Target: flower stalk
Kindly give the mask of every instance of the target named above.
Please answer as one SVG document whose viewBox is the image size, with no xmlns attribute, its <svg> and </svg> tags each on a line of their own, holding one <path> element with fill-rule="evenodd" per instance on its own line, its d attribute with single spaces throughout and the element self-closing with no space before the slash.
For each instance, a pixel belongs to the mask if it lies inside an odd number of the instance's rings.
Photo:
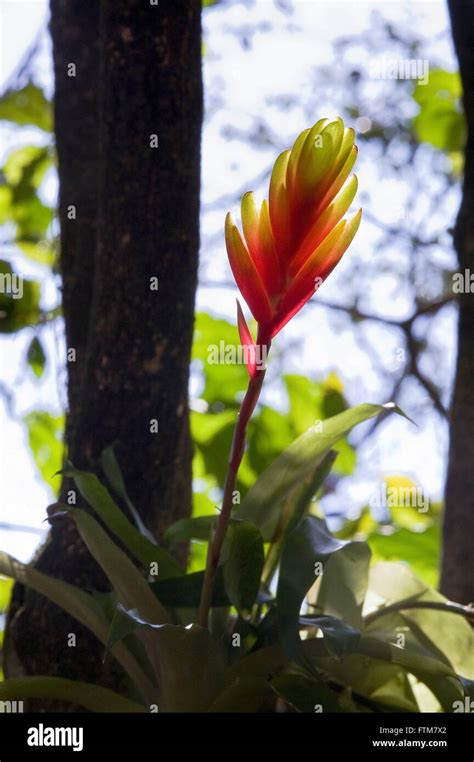
<svg viewBox="0 0 474 762">
<path fill-rule="evenodd" d="M 209 611 L 211 607 L 215 578 L 221 554 L 222 548 L 230 522 L 233 502 L 233 497 L 236 486 L 238 472 L 245 450 L 246 435 L 248 424 L 258 402 L 266 373 L 266 365 L 262 367 L 256 367 L 249 379 L 248 387 L 242 402 L 235 427 L 224 488 L 222 504 L 215 532 L 209 545 L 199 610 L 198 622 L 202 627 L 207 627 Z M 271 343 L 270 338 L 259 328 L 256 345 L 263 350 L 261 356 L 267 357 Z"/>
</svg>

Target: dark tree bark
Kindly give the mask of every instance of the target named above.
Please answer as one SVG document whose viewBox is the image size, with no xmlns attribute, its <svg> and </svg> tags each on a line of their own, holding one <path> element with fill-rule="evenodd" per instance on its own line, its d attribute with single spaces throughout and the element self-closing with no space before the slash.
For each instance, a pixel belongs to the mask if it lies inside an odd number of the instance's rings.
<svg viewBox="0 0 474 762">
<path fill-rule="evenodd" d="M 188 387 L 199 242 L 200 139 L 202 103 L 200 0 L 184 0 L 154 4 L 137 0 L 105 0 L 88 4 L 80 0 L 51 0 L 51 24 L 56 89 L 55 110 L 60 186 L 61 260 L 67 348 L 74 351 L 68 365 L 68 410 L 66 430 L 67 455 L 76 467 L 99 472 L 100 452 L 113 442 L 129 493 L 145 523 L 160 540 L 165 527 L 191 510 L 191 445 L 188 414 Z M 8 628 L 7 673 L 63 675 L 121 688 L 122 675 L 111 659 L 102 667 L 102 648 L 94 638 L 41 596 L 16 590 Z M 53 528 L 35 563 L 40 570 L 92 589 L 107 589 L 106 580 L 80 541 L 70 521 Z M 77 632 L 77 648 L 67 648 L 67 633 Z M 72 486 L 65 481 L 62 487 L 63 498 Z"/>
<path fill-rule="evenodd" d="M 465 292 L 459 298 L 458 349 L 456 372 L 451 412 L 449 461 L 445 497 L 445 507 L 443 531 L 443 551 L 440 589 L 448 598 L 464 603 L 474 601 L 474 575 L 472 571 L 472 546 L 474 534 L 474 406 L 472 396 L 474 385 L 474 293 Z M 454 42 L 459 62 L 464 94 L 464 107 L 467 119 L 468 135 L 465 153 L 465 169 L 462 202 L 456 223 L 454 239 L 459 261 L 459 270 L 464 273 L 468 270 L 474 275 L 474 0 L 450 0 L 449 4 Z"/>
</svg>

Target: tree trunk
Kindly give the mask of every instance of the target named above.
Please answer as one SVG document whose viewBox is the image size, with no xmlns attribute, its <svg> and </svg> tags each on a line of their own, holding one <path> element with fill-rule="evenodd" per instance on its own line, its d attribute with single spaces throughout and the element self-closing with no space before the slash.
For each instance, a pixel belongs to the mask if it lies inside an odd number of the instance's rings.
<svg viewBox="0 0 474 762">
<path fill-rule="evenodd" d="M 113 443 L 130 496 L 145 523 L 159 539 L 170 522 L 191 512 L 191 445 L 188 414 L 188 387 L 199 242 L 200 139 L 202 104 L 200 0 L 154 4 L 140 0 L 104 0 L 100 3 L 85 3 L 81 0 L 51 0 L 51 27 L 56 88 L 55 109 L 60 188 L 61 262 L 68 362 L 68 411 L 66 429 L 67 455 L 77 468 L 98 471 L 101 451 Z M 52 674 L 95 682 L 121 689 L 124 678 L 112 659 L 102 666 L 102 648 L 90 634 L 41 596 L 16 589 L 8 629 L 6 674 Z M 89 589 L 107 589 L 106 581 L 69 522 L 53 529 L 35 561 L 38 569 Z M 67 635 L 77 633 L 77 647 L 67 648 Z M 62 486 L 63 498 L 72 487 L 66 480 Z"/>
<path fill-rule="evenodd" d="M 464 603 L 474 602 L 474 575 L 472 571 L 472 546 L 474 531 L 474 409 L 472 397 L 474 378 L 474 293 L 465 292 L 459 298 L 458 349 L 456 373 L 451 412 L 449 461 L 445 497 L 445 506 L 443 532 L 443 551 L 440 590 L 449 598 Z M 474 275 L 474 1 L 450 0 L 449 6 L 455 46 L 459 62 L 464 94 L 464 105 L 468 126 L 468 136 L 465 154 L 465 170 L 462 202 L 456 223 L 454 240 L 459 260 L 459 268 L 462 273 L 469 271 Z"/>
</svg>

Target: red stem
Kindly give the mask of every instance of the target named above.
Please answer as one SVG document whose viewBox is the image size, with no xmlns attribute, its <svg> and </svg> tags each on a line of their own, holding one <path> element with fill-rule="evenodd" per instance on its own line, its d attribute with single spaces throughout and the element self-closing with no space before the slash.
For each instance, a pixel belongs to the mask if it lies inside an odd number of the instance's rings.
<svg viewBox="0 0 474 762">
<path fill-rule="evenodd" d="M 211 606 L 215 577 L 218 566 L 222 548 L 230 521 L 233 502 L 232 500 L 236 485 L 238 471 L 245 451 L 246 433 L 248 424 L 258 401 L 266 372 L 266 363 L 263 361 L 263 368 L 257 368 L 254 374 L 250 379 L 238 416 L 234 433 L 224 488 L 221 510 L 214 535 L 209 545 L 205 572 L 201 596 L 198 621 L 201 626 L 206 627 Z M 271 341 L 266 332 L 259 326 L 257 338 L 257 348 L 266 350 L 261 356 L 266 359 L 270 349 Z"/>
</svg>

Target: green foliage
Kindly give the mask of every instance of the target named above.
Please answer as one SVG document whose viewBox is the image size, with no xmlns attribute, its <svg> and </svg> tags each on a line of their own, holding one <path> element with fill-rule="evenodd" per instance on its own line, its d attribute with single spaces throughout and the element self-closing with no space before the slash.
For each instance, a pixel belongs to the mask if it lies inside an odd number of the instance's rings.
<svg viewBox="0 0 474 762">
<path fill-rule="evenodd" d="M 46 97 L 42 89 L 31 82 L 27 82 L 29 83 L 20 90 L 10 90 L 4 93 L 0 100 L 0 120 L 6 120 L 14 123 L 20 126 L 35 126 L 46 132 L 51 132 L 53 119 L 51 102 Z"/>
<path fill-rule="evenodd" d="M 13 240 L 24 255 L 42 264 L 52 265 L 55 258 L 54 246 L 51 240 L 48 241 L 47 234 L 54 215 L 54 210 L 43 202 L 40 197 L 41 186 L 47 171 L 53 166 L 52 154 L 49 146 L 28 145 L 10 152 L 0 173 L 0 224 L 11 223 L 14 229 Z"/>
<path fill-rule="evenodd" d="M 24 417 L 28 432 L 29 443 L 37 467 L 45 483 L 49 485 L 52 490 L 56 495 L 58 488 L 58 479 L 54 477 L 62 465 L 64 449 L 63 440 L 64 416 L 55 416 L 47 411 L 33 411 Z"/>
<path fill-rule="evenodd" d="M 400 500 L 392 499 L 388 506 L 390 520 L 380 526 L 372 516 L 367 505 L 362 509 L 358 518 L 345 521 L 337 535 L 343 539 L 354 538 L 367 540 L 371 548 L 374 561 L 393 560 L 402 560 L 409 564 L 416 574 L 432 587 L 436 587 L 438 583 L 441 542 L 440 506 L 429 502 L 421 493 L 417 485 L 407 477 L 392 476 L 385 479 L 385 485 L 390 497 L 400 495 Z M 414 498 L 403 498 L 402 490 L 405 490 L 405 495 L 422 496 L 423 506 L 416 506 Z"/>
<path fill-rule="evenodd" d="M 466 140 L 466 124 L 461 102 L 462 92 L 461 79 L 457 72 L 439 70 L 430 71 L 428 82 L 423 85 L 420 81 L 415 85 L 413 97 L 420 108 L 419 112 L 413 120 L 413 128 L 418 141 L 428 143 L 441 150 L 451 154 L 456 167 L 459 165 L 459 159 Z"/>
<path fill-rule="evenodd" d="M 104 526 L 82 509 L 58 505 L 54 520 L 59 532 L 62 522 L 74 521 L 91 554 L 109 579 L 110 593 L 88 593 L 0 554 L 0 574 L 16 579 L 48 597 L 90 629 L 103 642 L 106 653 L 119 660 L 135 686 L 132 699 L 101 692 L 92 700 L 92 686 L 80 686 L 69 697 L 93 711 L 138 711 L 156 703 L 161 711 L 274 711 L 277 701 L 298 712 L 331 711 L 450 711 L 471 692 L 473 637 L 462 606 L 454 608 L 403 563 L 385 562 L 370 566 L 370 544 L 332 536 L 323 520 L 312 514 L 308 498 L 329 473 L 335 455 L 328 449 L 354 425 L 382 412 L 379 406 L 364 405 L 326 419 L 318 442 L 312 429 L 298 438 L 260 478 L 270 494 L 270 483 L 292 482 L 289 466 L 280 481 L 280 457 L 293 464 L 299 488 L 281 515 L 277 536 L 265 547 L 260 530 L 260 503 L 254 499 L 244 521 L 233 519 L 217 569 L 209 631 L 195 624 L 204 572 L 184 574 L 165 564 L 163 575 L 147 579 L 150 569 L 136 568 L 128 553 L 146 567 L 150 545 L 156 554 L 157 545 L 139 542 L 140 531 L 122 515 L 108 492 L 92 474 L 67 469 Z M 65 698 L 66 682 L 26 677 L 23 682 L 4 681 L 1 695 L 18 698 L 41 695 Z M 167 533 L 174 542 L 198 535 L 206 540 L 216 516 L 201 516 L 180 522 Z M 116 460 L 107 475 L 124 500 L 127 492 Z M 393 510 L 405 533 L 414 518 L 399 504 Z M 268 586 L 276 569 L 280 568 L 276 598 Z M 433 520 L 423 515 L 421 522 L 428 532 Z M 361 521 L 343 529 L 350 534 Z"/>
<path fill-rule="evenodd" d="M 124 514 L 116 504 L 107 489 L 103 486 L 95 475 L 75 469 L 70 464 L 61 471 L 64 475 L 72 477 L 81 494 L 109 529 L 130 551 L 133 555 L 145 568 L 149 568 L 153 563 L 158 565 L 160 576 L 165 579 L 170 576 L 179 576 L 182 572 L 180 566 L 170 554 L 158 546 L 145 536 L 128 521 Z M 116 487 L 123 484 L 121 474 L 116 483 Z M 118 471 L 118 463 L 115 467 Z"/>
<path fill-rule="evenodd" d="M 0 260 L 0 333 L 13 333 L 29 326 L 35 325 L 41 316 L 40 301 L 40 285 L 35 281 L 29 280 L 14 272 L 10 263 L 4 260 Z"/>
<path fill-rule="evenodd" d="M 224 567 L 224 584 L 230 600 L 239 611 L 249 610 L 255 603 L 259 589 L 265 559 L 263 537 L 253 523 L 244 521 L 231 522 L 226 539 Z"/>
</svg>

